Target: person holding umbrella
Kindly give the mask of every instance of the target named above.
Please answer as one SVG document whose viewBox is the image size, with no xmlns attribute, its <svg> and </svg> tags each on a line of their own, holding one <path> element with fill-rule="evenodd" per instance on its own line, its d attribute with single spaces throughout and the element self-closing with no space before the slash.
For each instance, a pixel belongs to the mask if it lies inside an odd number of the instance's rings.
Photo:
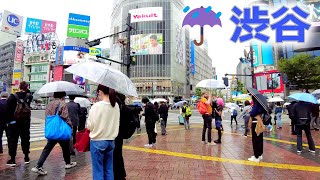
<svg viewBox="0 0 320 180">
<path fill-rule="evenodd" d="M 158 116 L 155 110 L 155 106 L 150 101 L 147 97 L 143 97 L 141 102 L 145 104 L 144 114 L 143 114 L 145 117 L 146 129 L 148 136 L 148 144 L 145 145 L 145 147 L 151 147 L 155 146 L 156 140 L 155 128 L 155 124 L 158 119 Z"/>
<path fill-rule="evenodd" d="M 266 113 L 268 109 L 267 107 L 267 103 L 266 98 L 255 89 L 253 88 L 247 88 L 247 89 L 252 96 L 252 99 L 254 104 L 250 113 L 250 117 L 249 128 L 251 128 L 252 134 L 252 143 L 253 147 L 254 155 L 247 159 L 250 161 L 256 162 L 260 162 L 263 158 L 262 156 L 263 152 L 263 131 L 265 130 L 265 126 L 263 123 L 261 116 Z"/>
</svg>

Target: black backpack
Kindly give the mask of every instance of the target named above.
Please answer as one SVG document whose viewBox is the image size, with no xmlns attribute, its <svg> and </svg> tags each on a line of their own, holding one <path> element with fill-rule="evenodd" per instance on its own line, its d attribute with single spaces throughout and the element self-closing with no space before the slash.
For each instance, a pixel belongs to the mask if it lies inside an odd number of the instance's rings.
<svg viewBox="0 0 320 180">
<path fill-rule="evenodd" d="M 186 107 L 182 107 L 182 113 L 186 113 Z"/>
<path fill-rule="evenodd" d="M 140 123 L 139 119 L 139 115 L 142 110 L 142 108 L 138 106 L 128 105 L 120 105 L 120 132 L 123 139 L 129 139 L 134 133 L 137 127 L 138 127 L 138 123 Z"/>
<path fill-rule="evenodd" d="M 263 113 L 261 117 L 264 125 L 268 125 L 271 124 L 272 117 L 271 116 L 269 113 L 264 113 L 264 115 Z"/>
<path fill-rule="evenodd" d="M 31 97 L 30 93 L 27 93 L 25 98 L 21 100 L 17 94 L 13 94 L 16 99 L 17 103 L 16 108 L 14 113 L 14 117 L 16 121 L 19 121 L 29 119 L 31 116 L 31 109 L 29 105 L 30 95 Z"/>
</svg>

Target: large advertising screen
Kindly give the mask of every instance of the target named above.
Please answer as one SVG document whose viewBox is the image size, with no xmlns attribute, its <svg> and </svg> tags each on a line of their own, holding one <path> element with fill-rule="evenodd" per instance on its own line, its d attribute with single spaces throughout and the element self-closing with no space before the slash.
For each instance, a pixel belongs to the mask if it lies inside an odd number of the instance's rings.
<svg viewBox="0 0 320 180">
<path fill-rule="evenodd" d="M 272 70 L 270 71 L 269 71 L 261 73 L 256 73 L 255 76 L 256 87 L 259 92 L 263 94 L 268 94 L 272 93 L 272 88 L 274 93 L 283 93 L 284 91 L 284 86 L 282 78 L 277 70 Z"/>
<path fill-rule="evenodd" d="M 305 11 L 309 14 L 308 19 L 312 24 L 312 25 L 316 26 L 320 26 L 320 1 L 318 0 L 297 0 L 297 4 L 301 7 L 302 7 L 304 11 Z"/>
<path fill-rule="evenodd" d="M 133 9 L 128 12 L 131 14 L 131 23 L 137 22 L 150 21 L 162 21 L 163 19 L 163 13 L 162 7 L 147 7 L 149 8 L 145 8 Z"/>
<path fill-rule="evenodd" d="M 158 54 L 162 54 L 163 50 L 163 38 L 162 34 L 140 34 L 136 35 L 132 35 L 130 38 L 131 42 L 130 46 L 133 52 L 135 52 L 135 55 L 141 55 Z"/>
</svg>

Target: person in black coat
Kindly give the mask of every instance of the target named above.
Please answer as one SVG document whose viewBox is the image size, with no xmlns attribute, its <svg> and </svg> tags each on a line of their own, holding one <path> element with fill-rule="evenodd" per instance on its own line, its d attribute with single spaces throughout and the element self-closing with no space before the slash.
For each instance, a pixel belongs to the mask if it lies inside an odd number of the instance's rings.
<svg viewBox="0 0 320 180">
<path fill-rule="evenodd" d="M 0 119 L 0 154 L 4 154 L 3 153 L 2 141 L 3 131 L 5 131 L 7 137 L 7 123 L 8 119 L 7 106 L 7 99 L 9 95 L 7 92 L 2 92 L 0 96 L 1 96 L 0 103 L 0 114 L 1 118 Z"/>
<path fill-rule="evenodd" d="M 291 102 L 290 106 L 289 104 L 287 108 L 289 117 L 291 120 L 291 134 L 293 135 L 297 135 L 295 129 L 295 117 L 293 116 L 294 112 L 293 113 L 294 109 L 294 105 L 297 103 L 295 101 Z"/>
<path fill-rule="evenodd" d="M 80 107 L 79 121 L 79 125 L 78 130 L 81 131 L 86 128 L 85 127 L 85 126 L 88 112 L 86 107 Z"/>
<path fill-rule="evenodd" d="M 145 147 L 151 147 L 155 146 L 156 140 L 155 126 L 155 122 L 158 120 L 157 113 L 155 110 L 155 106 L 151 103 L 147 97 L 143 97 L 145 98 L 142 98 L 142 103 L 146 104 L 145 105 L 144 115 L 145 117 L 146 128 L 148 136 L 148 144 L 145 145 Z"/>
<path fill-rule="evenodd" d="M 168 113 L 169 108 L 166 104 L 165 102 L 161 102 L 161 104 L 158 111 L 159 114 L 161 119 L 161 134 L 163 135 L 167 135 L 166 130 L 167 123 Z"/>
</svg>

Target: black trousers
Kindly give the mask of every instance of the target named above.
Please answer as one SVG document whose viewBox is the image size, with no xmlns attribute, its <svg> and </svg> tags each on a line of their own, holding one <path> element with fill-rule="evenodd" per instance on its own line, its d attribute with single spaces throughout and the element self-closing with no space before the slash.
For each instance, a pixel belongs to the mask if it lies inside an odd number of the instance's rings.
<svg viewBox="0 0 320 180">
<path fill-rule="evenodd" d="M 3 131 L 5 131 L 6 135 L 7 136 L 8 136 L 7 133 L 7 128 L 6 124 L 4 124 L 0 123 L 0 152 L 2 153 L 3 152 L 2 139 L 3 135 Z"/>
<path fill-rule="evenodd" d="M 232 114 L 231 119 L 231 126 L 234 118 L 235 121 L 237 126 L 237 123 L 238 125 L 236 117 L 238 116 L 233 116 Z"/>
<path fill-rule="evenodd" d="M 202 141 L 205 141 L 206 130 L 208 129 L 208 142 L 210 143 L 212 140 L 211 136 L 212 124 L 212 117 L 209 115 L 205 114 L 203 115 L 202 115 L 204 122 L 202 134 Z"/>
<path fill-rule="evenodd" d="M 123 146 L 123 140 L 122 138 L 118 136 L 115 140 L 115 146 L 113 154 L 113 163 L 114 179 L 117 180 L 124 180 L 126 176 L 126 172 L 125 169 L 123 156 L 122 152 Z"/>
<path fill-rule="evenodd" d="M 221 130 L 222 129 L 221 124 L 220 127 L 216 127 L 216 130 L 218 131 L 218 141 L 221 141 L 221 137 L 222 137 L 222 130 Z M 218 121 L 221 121 L 221 120 L 218 120 Z M 222 122 L 220 122 L 222 124 Z M 217 121 L 217 120 L 216 120 Z"/>
<path fill-rule="evenodd" d="M 155 123 L 149 122 L 147 123 L 146 124 L 146 129 L 148 136 L 148 143 L 151 144 L 156 143 L 156 139 L 155 128 Z"/>
<path fill-rule="evenodd" d="M 66 164 L 70 164 L 70 152 L 69 147 L 70 143 L 69 139 L 68 141 L 61 141 L 49 140 L 48 139 L 47 144 L 44 148 L 38 161 L 37 165 L 38 167 L 42 167 L 47 158 L 54 147 L 57 143 L 59 143 L 62 149 L 63 155 L 64 160 Z"/>
<path fill-rule="evenodd" d="M 85 130 L 86 118 L 79 118 L 79 122 L 78 131 L 82 131 L 84 128 Z"/>
<path fill-rule="evenodd" d="M 295 126 L 295 120 L 293 119 L 291 119 L 291 133 L 296 133 L 296 126 L 295 128 L 296 124 Z"/>
<path fill-rule="evenodd" d="M 255 130 L 257 123 L 252 123 L 252 143 L 253 147 L 254 155 L 256 158 L 259 158 L 259 156 L 262 156 L 263 152 L 263 133 L 261 133 L 258 137 L 257 135 L 255 131 Z"/>
<path fill-rule="evenodd" d="M 310 128 L 310 124 L 305 124 L 307 125 L 298 125 L 296 126 L 297 140 L 297 148 L 300 152 L 301 151 L 303 147 L 302 146 L 302 131 L 304 130 L 307 137 L 308 142 L 309 150 L 311 150 L 315 151 L 315 146 L 311 133 Z"/>
<path fill-rule="evenodd" d="M 26 157 L 30 152 L 30 120 L 21 121 L 23 120 L 20 121 L 14 124 L 9 124 L 8 126 L 7 133 L 9 152 L 10 157 L 11 155 L 11 159 L 15 159 L 15 157 L 17 152 L 17 148 L 19 136 L 21 139 L 21 144 L 22 150 Z"/>
<path fill-rule="evenodd" d="M 79 126 L 74 126 L 72 127 L 73 133 L 72 132 L 73 140 L 73 146 L 76 142 L 76 135 L 78 127 Z"/>
</svg>

